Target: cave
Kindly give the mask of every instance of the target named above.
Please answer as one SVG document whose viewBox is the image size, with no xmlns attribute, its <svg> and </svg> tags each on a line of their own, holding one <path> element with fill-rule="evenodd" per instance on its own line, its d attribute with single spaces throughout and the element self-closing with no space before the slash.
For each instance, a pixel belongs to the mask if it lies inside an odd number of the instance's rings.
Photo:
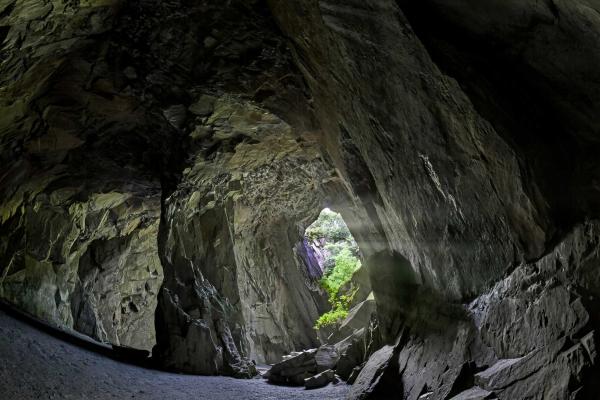
<svg viewBox="0 0 600 400">
<path fill-rule="evenodd" d="M 139 0 L 0 0 L 0 398 L 22 399 L 189 399 L 261 399 L 266 398 L 455 400 L 596 399 L 598 395 L 598 344 L 600 280 L 600 18 L 600 6 L 591 0 L 504 1 L 498 0 Z"/>
</svg>

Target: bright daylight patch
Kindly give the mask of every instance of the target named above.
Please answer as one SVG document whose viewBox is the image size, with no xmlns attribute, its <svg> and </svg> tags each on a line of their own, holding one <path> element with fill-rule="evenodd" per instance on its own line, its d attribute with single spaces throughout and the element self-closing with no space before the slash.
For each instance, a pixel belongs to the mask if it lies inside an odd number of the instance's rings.
<svg viewBox="0 0 600 400">
<path fill-rule="evenodd" d="M 317 321 L 315 326 L 316 330 L 322 327 L 335 325 L 342 321 L 348 314 L 349 306 L 356 292 L 356 288 L 348 285 L 353 274 L 361 265 L 358 246 L 341 215 L 325 207 L 316 221 L 307 228 L 305 237 L 313 251 L 318 262 L 323 272 L 323 276 L 320 281 L 323 288 L 327 291 L 332 310 L 322 315 Z"/>
</svg>

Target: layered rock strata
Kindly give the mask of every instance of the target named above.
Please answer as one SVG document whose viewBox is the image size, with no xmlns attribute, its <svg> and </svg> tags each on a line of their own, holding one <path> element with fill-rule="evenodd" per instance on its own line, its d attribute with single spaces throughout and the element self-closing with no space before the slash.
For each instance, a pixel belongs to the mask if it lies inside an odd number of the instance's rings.
<svg viewBox="0 0 600 400">
<path fill-rule="evenodd" d="M 220 336 L 218 325 L 226 321 L 233 336 L 226 340 L 235 343 L 238 349 L 260 363 L 279 361 L 290 349 L 315 347 L 318 343 L 313 327 L 314 322 L 327 306 L 325 294 L 309 271 L 301 245 L 303 231 L 321 207 L 325 198 L 320 188 L 327 174 L 314 145 L 296 140 L 289 125 L 266 110 L 236 98 L 225 96 L 214 100 L 213 107 L 202 124 L 195 128 L 207 133 L 202 141 L 217 149 L 210 153 L 199 151 L 192 166 L 184 171 L 183 179 L 177 190 L 165 201 L 165 224 L 162 254 L 165 267 L 172 275 L 166 275 L 163 295 L 181 300 L 178 307 L 191 321 L 199 320 L 211 327 L 212 337 Z M 188 360 L 198 346 L 196 336 L 169 338 L 166 333 L 165 342 L 160 344 L 162 356 L 175 366 Z M 166 319 L 173 312 L 169 306 L 156 314 Z M 202 292 L 206 284 L 213 288 L 208 294 L 198 296 L 197 291 Z M 222 296 L 216 306 L 213 291 Z M 216 339 L 205 346 L 214 347 L 220 343 Z M 219 309 L 217 317 L 210 312 L 215 306 Z M 168 323 L 164 330 L 170 333 L 173 329 Z M 189 355 L 180 346 L 189 346 Z"/>
<path fill-rule="evenodd" d="M 598 54 L 598 6 L 586 1 L 517 2 L 369 1 L 273 1 L 269 2 L 279 24 L 292 41 L 298 63 L 312 92 L 330 156 L 350 189 L 357 209 L 343 215 L 366 257 L 397 253 L 415 274 L 411 287 L 393 279 L 372 281 L 383 337 L 390 347 L 369 362 L 355 383 L 354 398 L 364 398 L 402 391 L 407 399 L 452 397 L 468 390 L 502 398 L 594 398 L 595 350 L 584 351 L 594 333 L 593 303 L 600 290 L 593 275 L 581 281 L 577 272 L 582 264 L 593 263 L 597 247 L 592 220 L 598 216 L 597 163 L 598 128 L 593 116 L 599 105 L 594 71 L 589 69 Z M 549 270 L 540 264 L 564 252 L 571 255 Z M 392 278 L 399 268 L 392 268 L 385 275 Z M 472 310 L 467 303 L 486 305 Z M 577 250 L 583 242 L 587 252 Z"/>
<path fill-rule="evenodd" d="M 273 360 L 295 348 L 317 346 L 312 322 L 327 305 L 322 293 L 307 272 L 300 240 L 304 227 L 315 219 L 325 200 L 320 181 L 332 175 L 311 138 L 316 130 L 301 78 L 291 65 L 289 55 L 264 3 L 256 1 L 213 2 L 159 1 L 32 2 L 17 0 L 0 3 L 1 78 L 0 159 L 4 167 L 1 174 L 0 295 L 15 305 L 49 321 L 115 344 L 150 349 L 158 342 L 157 352 L 165 366 L 192 372 L 247 375 L 254 370 L 247 356 L 259 361 Z M 280 202 L 269 203 L 262 192 L 279 193 Z"/>
<path fill-rule="evenodd" d="M 291 349 L 317 345 L 311 322 L 326 304 L 314 281 L 319 276 L 301 242 L 303 230 L 326 204 L 341 212 L 364 254 L 379 324 L 377 344 L 360 356 L 352 353 L 367 330 L 352 326 L 344 375 L 355 382 L 354 399 L 402 393 L 407 399 L 484 398 L 594 398 L 597 336 L 599 176 L 598 153 L 598 5 L 588 0 L 519 1 L 297 0 L 242 1 L 39 1 L 0 1 L 0 160 L 3 167 L 0 177 L 0 295 L 32 313 L 104 340 L 148 349 L 157 338 L 156 355 L 169 367 L 186 371 L 250 376 L 254 371 L 249 359 L 272 361 Z M 150 321 L 157 304 L 156 336 Z M 287 35 L 295 64 L 291 60 L 283 35 Z"/>
</svg>

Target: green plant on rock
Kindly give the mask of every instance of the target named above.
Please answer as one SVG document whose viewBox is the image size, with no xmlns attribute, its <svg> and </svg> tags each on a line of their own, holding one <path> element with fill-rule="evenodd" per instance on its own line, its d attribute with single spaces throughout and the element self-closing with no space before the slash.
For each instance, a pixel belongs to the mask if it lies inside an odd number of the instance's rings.
<svg viewBox="0 0 600 400">
<path fill-rule="evenodd" d="M 338 324 L 342 322 L 346 318 L 348 314 L 348 310 L 340 309 L 334 309 L 320 316 L 317 320 L 314 327 L 316 330 L 329 326 L 333 326 Z"/>
<path fill-rule="evenodd" d="M 337 325 L 347 317 L 352 300 L 358 289 L 352 288 L 347 292 L 341 294 L 340 289 L 349 282 L 353 274 L 361 265 L 358 255 L 359 253 L 358 246 L 341 215 L 329 209 L 324 209 L 317 220 L 307 228 L 305 236 L 308 240 L 318 242 L 317 246 L 323 249 L 325 255 L 322 266 L 324 274 L 320 281 L 320 285 L 327 291 L 332 310 L 322 315 L 316 322 L 315 329 Z"/>
<path fill-rule="evenodd" d="M 350 280 L 353 274 L 361 265 L 360 260 L 355 256 L 354 256 L 349 248 L 344 248 L 339 252 L 335 258 L 335 264 L 333 268 L 326 272 L 321 280 L 321 284 L 327 291 L 330 297 L 330 299 L 335 297 L 342 286 Z"/>
<path fill-rule="evenodd" d="M 329 326 L 334 326 L 342 322 L 347 317 L 351 303 L 358 290 L 358 287 L 350 289 L 352 290 L 347 294 L 341 294 L 337 293 L 334 295 L 329 297 L 329 301 L 332 306 L 332 310 L 320 316 L 315 325 L 315 329 L 318 329 Z"/>
<path fill-rule="evenodd" d="M 306 230 L 306 237 L 312 240 L 324 240 L 329 243 L 343 241 L 353 238 L 347 226 L 339 214 L 328 209 L 324 209 L 317 220 Z"/>
<path fill-rule="evenodd" d="M 353 274 L 361 265 L 360 260 L 352 254 L 350 250 L 346 248 L 341 251 L 335 258 L 335 266 L 325 274 L 320 282 L 322 287 L 327 291 L 332 310 L 322 315 L 316 322 L 315 329 L 336 325 L 340 323 L 347 317 L 351 303 L 359 288 L 352 287 L 348 293 L 340 293 L 340 288 L 348 282 L 349 282 Z"/>
</svg>

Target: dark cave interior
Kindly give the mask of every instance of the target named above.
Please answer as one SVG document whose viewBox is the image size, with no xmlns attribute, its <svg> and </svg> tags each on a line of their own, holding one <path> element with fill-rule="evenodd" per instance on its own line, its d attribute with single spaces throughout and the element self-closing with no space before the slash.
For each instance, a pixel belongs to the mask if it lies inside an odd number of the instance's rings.
<svg viewBox="0 0 600 400">
<path fill-rule="evenodd" d="M 2 303 L 0 353 L 7 367 L 0 368 L 0 398 L 190 398 L 319 398 L 440 400 L 495 399 L 596 399 L 598 391 L 598 299 L 600 295 L 600 69 L 600 7 L 595 0 L 227 0 L 0 0 L 0 299 Z M 341 214 L 326 232 L 314 227 L 325 209 Z M 83 350 L 58 344 L 72 335 Z"/>
</svg>

